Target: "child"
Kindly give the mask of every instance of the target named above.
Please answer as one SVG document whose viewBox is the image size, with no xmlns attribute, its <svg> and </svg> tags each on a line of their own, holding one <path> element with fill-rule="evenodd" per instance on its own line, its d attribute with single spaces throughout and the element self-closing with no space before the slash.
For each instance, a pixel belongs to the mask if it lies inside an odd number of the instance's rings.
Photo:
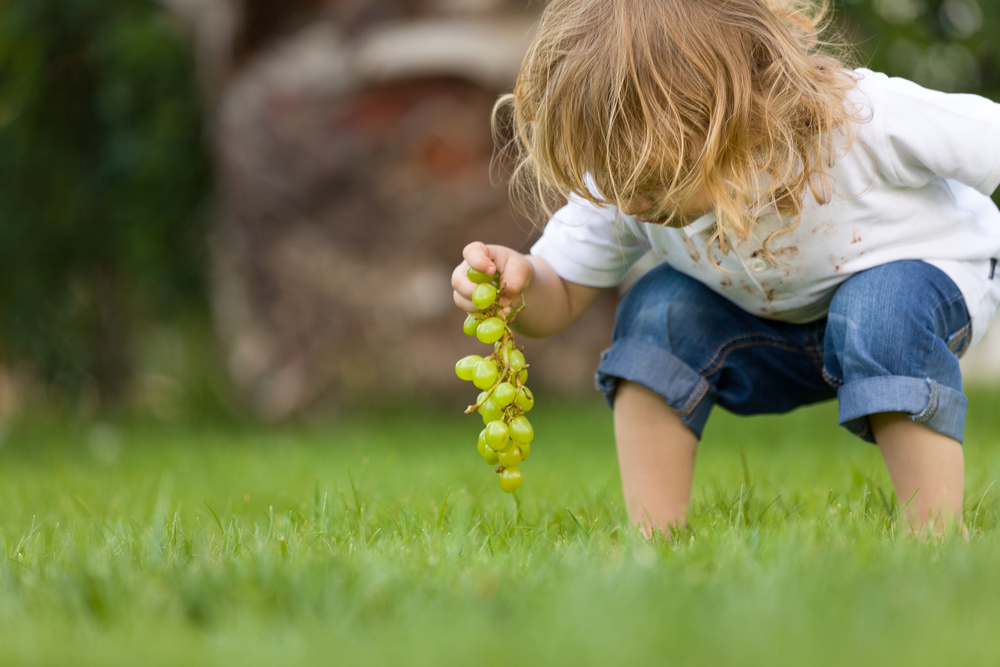
<svg viewBox="0 0 1000 667">
<path fill-rule="evenodd" d="M 993 276 L 1000 245 L 1000 213 L 988 197 L 1000 181 L 1000 106 L 979 97 L 938 93 L 863 69 L 851 71 L 815 49 L 820 13 L 768 4 L 765 0 L 553 0 L 545 12 L 512 94 L 501 99 L 497 110 L 510 109 L 519 160 L 514 182 L 529 186 L 542 203 L 554 193 L 568 198 L 527 256 L 505 247 L 471 243 L 453 277 L 456 304 L 474 312 L 466 269 L 504 273 L 506 303 L 526 302 L 515 324 L 526 335 L 545 336 L 564 330 L 584 313 L 602 289 L 621 283 L 631 263 L 650 250 L 664 260 L 627 291 L 618 309 L 612 346 L 604 354 L 597 373 L 597 385 L 613 408 L 619 462 L 628 513 L 646 534 L 683 522 L 690 499 L 697 441 L 715 403 L 737 414 L 775 413 L 837 396 L 840 425 L 880 447 L 901 505 L 915 530 L 961 521 L 964 488 L 963 431 L 966 408 L 958 357 L 983 334 L 1000 302 L 1000 277 Z"/>
</svg>

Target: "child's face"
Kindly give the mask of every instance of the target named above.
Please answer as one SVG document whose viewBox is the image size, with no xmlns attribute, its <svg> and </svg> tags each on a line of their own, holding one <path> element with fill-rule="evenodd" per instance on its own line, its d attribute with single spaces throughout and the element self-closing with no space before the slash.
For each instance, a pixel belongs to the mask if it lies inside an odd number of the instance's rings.
<svg viewBox="0 0 1000 667">
<path fill-rule="evenodd" d="M 703 186 L 687 202 L 675 208 L 671 208 L 662 201 L 643 198 L 636 198 L 628 201 L 621 209 L 624 214 L 633 216 L 641 222 L 664 224 L 670 219 L 672 213 L 675 217 L 670 222 L 670 226 L 680 227 L 688 224 L 695 219 L 710 211 L 714 206 L 707 186 Z"/>
</svg>

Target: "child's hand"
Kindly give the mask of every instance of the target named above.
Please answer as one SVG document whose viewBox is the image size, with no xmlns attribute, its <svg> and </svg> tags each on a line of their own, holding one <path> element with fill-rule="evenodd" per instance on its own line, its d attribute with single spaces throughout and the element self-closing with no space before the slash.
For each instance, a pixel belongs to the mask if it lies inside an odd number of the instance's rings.
<svg viewBox="0 0 1000 667">
<path fill-rule="evenodd" d="M 498 272 L 502 273 L 504 288 L 499 297 L 500 302 L 506 306 L 511 306 L 530 285 L 534 274 L 533 266 L 525 256 L 518 252 L 506 247 L 473 242 L 465 247 L 463 254 L 465 260 L 453 271 L 452 282 L 455 305 L 468 312 L 479 312 L 470 299 L 476 286 L 467 276 L 467 269 L 471 267 L 488 275 L 493 275 Z M 511 308 L 506 308 L 504 313 L 509 313 Z"/>
</svg>

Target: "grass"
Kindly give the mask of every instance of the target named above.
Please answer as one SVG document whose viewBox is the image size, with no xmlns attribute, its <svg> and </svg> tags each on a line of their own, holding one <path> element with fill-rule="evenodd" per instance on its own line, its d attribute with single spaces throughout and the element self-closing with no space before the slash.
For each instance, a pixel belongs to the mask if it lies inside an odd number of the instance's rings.
<svg viewBox="0 0 1000 667">
<path fill-rule="evenodd" d="M 0 664 L 77 665 L 290 665 L 741 664 L 790 665 L 997 664 L 1000 660 L 1000 492 L 993 483 L 1000 474 L 1000 393 L 972 394 L 967 439 L 967 520 L 972 538 L 918 543 L 907 538 L 896 516 L 894 495 L 876 449 L 838 430 L 832 404 L 777 417 L 742 419 L 718 411 L 708 426 L 699 457 L 691 524 L 673 540 L 644 541 L 627 524 L 621 502 L 609 412 L 599 403 L 547 405 L 543 396 L 532 416 L 538 434 L 517 500 L 501 492 L 494 476 L 475 452 L 476 421 L 457 412 L 402 410 L 352 418 L 336 426 L 265 429 L 221 424 L 175 425 L 136 421 L 102 424 L 31 420 L 10 428 L 0 456 Z"/>
</svg>

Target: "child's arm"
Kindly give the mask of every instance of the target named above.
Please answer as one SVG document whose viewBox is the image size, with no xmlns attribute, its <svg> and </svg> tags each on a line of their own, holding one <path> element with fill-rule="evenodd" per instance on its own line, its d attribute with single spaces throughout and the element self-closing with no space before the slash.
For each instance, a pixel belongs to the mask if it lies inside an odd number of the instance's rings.
<svg viewBox="0 0 1000 667">
<path fill-rule="evenodd" d="M 475 286 L 467 277 L 466 271 L 470 267 L 490 275 L 498 271 L 502 273 L 505 289 L 500 298 L 502 303 L 518 306 L 523 301 L 526 307 L 517 317 L 513 326 L 518 331 L 532 337 L 542 337 L 561 332 L 579 319 L 600 295 L 600 288 L 590 287 L 566 281 L 559 277 L 546 261 L 537 256 L 525 255 L 506 247 L 475 242 L 467 245 L 463 252 L 464 260 L 453 272 L 452 281 L 455 303 L 466 312 L 478 312 L 470 299 Z"/>
</svg>

